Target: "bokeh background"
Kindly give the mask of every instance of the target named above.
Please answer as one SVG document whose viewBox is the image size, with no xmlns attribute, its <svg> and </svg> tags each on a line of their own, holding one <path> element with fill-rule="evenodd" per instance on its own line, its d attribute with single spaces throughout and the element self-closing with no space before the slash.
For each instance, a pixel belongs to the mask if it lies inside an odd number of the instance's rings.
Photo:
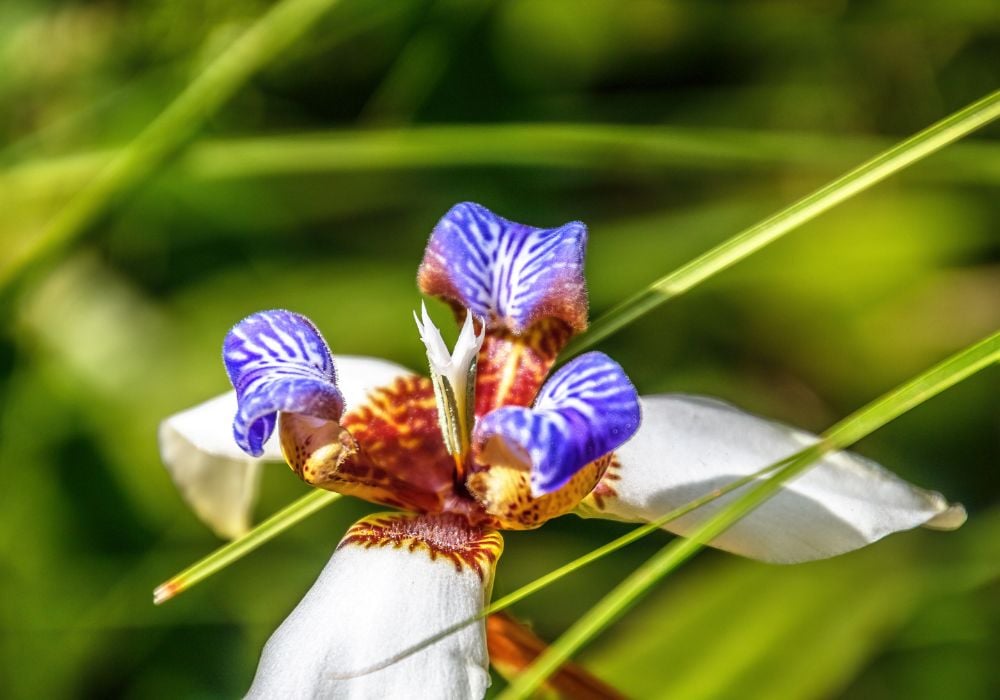
<svg viewBox="0 0 1000 700">
<path fill-rule="evenodd" d="M 14 698 L 234 698 L 247 689 L 262 643 L 311 583 L 345 528 L 371 507 L 345 499 L 162 608 L 151 606 L 152 587 L 220 544 L 186 509 L 158 461 L 155 437 L 159 419 L 226 389 L 218 348 L 229 325 L 258 308 L 288 307 L 313 317 L 338 352 L 384 356 L 418 369 L 425 363 L 410 312 L 419 304 L 414 273 L 432 224 L 456 201 L 475 200 L 513 219 L 546 226 L 581 218 L 592 231 L 587 267 L 593 313 L 599 313 L 647 283 L 887 146 L 998 87 L 1000 9 L 994 0 L 838 0 L 701 3 L 693 0 L 343 0 L 215 111 L 179 153 L 121 196 L 79 235 L 37 259 L 17 255 L 100 169 L 272 3 L 259 0 L 3 1 L 0 11 L 0 367 L 0 696 Z M 703 553 L 582 653 L 579 660 L 634 698 L 991 698 L 1000 691 L 1000 507 L 997 382 L 995 367 L 948 391 L 865 440 L 858 449 L 911 480 L 966 503 L 971 521 L 958 533 L 909 532 L 836 560 L 790 568 L 759 565 L 713 552 Z M 816 431 L 1000 325 L 1000 132 L 993 126 L 887 181 L 638 321 L 601 345 L 625 366 L 642 392 L 685 391 L 717 396 Z M 516 612 L 550 640 L 668 538 L 664 533 L 637 544 L 517 605 Z M 625 526 L 567 517 L 537 532 L 510 535 L 495 587 L 500 595 L 625 531 Z M 266 470 L 259 518 L 305 493 L 288 469 Z"/>
</svg>

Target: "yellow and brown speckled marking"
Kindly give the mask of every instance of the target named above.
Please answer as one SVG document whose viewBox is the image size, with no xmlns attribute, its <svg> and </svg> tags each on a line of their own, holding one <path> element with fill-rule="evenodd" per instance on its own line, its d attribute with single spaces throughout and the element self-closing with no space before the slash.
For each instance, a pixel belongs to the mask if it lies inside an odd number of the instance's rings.
<svg viewBox="0 0 1000 700">
<path fill-rule="evenodd" d="M 526 469 L 508 466 L 492 465 L 472 473 L 467 482 L 467 488 L 488 514 L 495 518 L 500 529 L 525 530 L 537 528 L 552 518 L 571 512 L 594 488 L 611 462 L 612 455 L 607 455 L 580 469 L 566 485 L 556 491 L 537 498 L 531 496 L 530 485 L 530 472 Z"/>
<path fill-rule="evenodd" d="M 282 453 L 286 461 L 295 473 L 304 481 L 312 485 L 321 485 L 335 478 L 340 465 L 350 456 L 357 451 L 357 446 L 349 432 L 336 422 L 299 414 L 281 413 L 279 421 L 279 436 Z"/>
<path fill-rule="evenodd" d="M 469 525 L 465 518 L 454 514 L 418 515 L 395 513 L 381 513 L 366 517 L 350 528 L 339 546 L 386 547 L 424 553 L 433 561 L 441 559 L 451 562 L 459 573 L 471 569 L 484 581 L 491 580 L 494 568 L 503 550 L 503 540 L 500 534 L 494 530 Z"/>
<path fill-rule="evenodd" d="M 504 329 L 493 328 L 488 330 L 478 358 L 475 415 L 481 416 L 496 408 L 507 405 L 529 406 L 543 383 L 560 350 L 572 334 L 572 329 L 563 321 L 553 318 L 545 318 L 532 325 L 524 334 L 516 335 Z"/>
<path fill-rule="evenodd" d="M 601 511 L 605 510 L 607 506 L 606 501 L 612 498 L 617 498 L 618 494 L 614 486 L 615 482 L 621 479 L 620 471 L 621 465 L 615 454 L 611 453 L 610 458 L 610 462 L 604 474 L 590 493 L 583 500 L 584 505 L 597 510 Z"/>
<path fill-rule="evenodd" d="M 445 449 L 438 425 L 433 389 L 429 379 L 413 375 L 397 379 L 393 384 L 372 391 L 365 403 L 344 415 L 339 425 L 302 416 L 281 415 L 281 439 L 286 459 L 299 476 L 312 485 L 382 504 L 423 512 L 442 512 L 454 499 L 454 462 Z"/>
<path fill-rule="evenodd" d="M 613 456 L 607 456 L 582 468 L 563 488 L 539 498 L 531 498 L 529 471 L 518 466 L 474 465 L 464 485 L 458 484 L 454 458 L 447 453 L 439 427 L 433 385 L 427 377 L 411 376 L 397 379 L 393 384 L 373 391 L 365 403 L 343 416 L 341 424 L 293 414 L 282 414 L 279 428 L 283 453 L 294 472 L 311 485 L 381 504 L 425 514 L 446 514 L 462 520 L 469 528 L 534 529 L 553 518 L 571 511 L 586 497 L 603 507 L 603 496 L 615 493 L 609 483 L 616 476 L 604 476 Z M 515 368 L 503 392 L 508 399 L 529 389 L 533 395 L 547 370 L 534 362 L 507 365 Z M 530 374 L 536 377 L 529 388 L 524 378 Z"/>
</svg>

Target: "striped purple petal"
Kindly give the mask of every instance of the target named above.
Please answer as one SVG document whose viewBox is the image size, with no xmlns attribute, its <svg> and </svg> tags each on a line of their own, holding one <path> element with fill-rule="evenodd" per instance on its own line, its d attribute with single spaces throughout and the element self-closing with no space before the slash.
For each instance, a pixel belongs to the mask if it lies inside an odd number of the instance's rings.
<svg viewBox="0 0 1000 700">
<path fill-rule="evenodd" d="M 581 468 L 621 446 L 637 431 L 641 420 L 638 394 L 620 366 L 603 353 L 590 352 L 575 359 L 556 372 L 542 388 L 532 408 L 509 406 L 494 410 L 480 420 L 474 431 L 473 442 L 479 454 L 511 455 L 531 469 L 531 493 L 536 497 L 555 491 L 567 483 Z M 490 444 L 497 440 L 502 441 L 502 449 Z"/>
<path fill-rule="evenodd" d="M 585 225 L 574 221 L 553 229 L 541 229 L 509 221 L 474 203 L 462 203 L 453 207 L 436 226 L 428 244 L 418 277 L 421 290 L 430 295 L 441 297 L 487 320 L 488 327 L 502 326 L 519 335 L 541 318 L 555 317 L 564 321 L 575 331 L 584 330 L 587 319 L 587 299 L 583 270 L 587 233 Z"/>
<path fill-rule="evenodd" d="M 272 310 L 253 314 L 237 324 L 226 336 L 223 347 L 223 358 L 229 378 L 237 392 L 238 406 L 233 425 L 234 436 L 238 445 L 253 457 L 263 454 L 263 445 L 274 431 L 278 411 L 303 414 L 338 422 L 345 406 L 343 398 L 337 387 L 334 365 L 328 346 L 314 325 L 303 316 L 284 310 Z"/>
</svg>

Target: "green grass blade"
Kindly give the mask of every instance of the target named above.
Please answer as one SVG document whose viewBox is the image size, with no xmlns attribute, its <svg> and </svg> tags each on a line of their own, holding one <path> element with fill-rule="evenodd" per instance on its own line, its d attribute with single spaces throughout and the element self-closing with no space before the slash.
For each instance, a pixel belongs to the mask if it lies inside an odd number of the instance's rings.
<svg viewBox="0 0 1000 700">
<path fill-rule="evenodd" d="M 653 283 L 646 289 L 619 304 L 594 321 L 586 332 L 571 340 L 564 351 L 563 359 L 589 347 L 647 313 L 668 300 L 681 294 L 761 249 L 801 225 L 895 173 L 930 155 L 943 147 L 1000 117 L 1000 91 L 995 91 L 880 154 L 768 218 L 745 230 Z"/>
<path fill-rule="evenodd" d="M 921 403 L 986 367 L 1000 361 L 1000 331 L 965 349 L 844 419 L 823 434 L 821 441 L 802 450 L 775 475 L 746 493 L 702 525 L 688 538 L 673 541 L 634 572 L 581 618 L 528 668 L 499 698 L 511 700 L 527 697 L 580 648 L 620 616 L 654 585 L 734 523 L 776 493 L 784 482 L 806 469 L 818 459 L 832 451 L 843 449 Z"/>
<path fill-rule="evenodd" d="M 323 490 L 316 489 L 285 507 L 256 526 L 245 535 L 221 547 L 168 580 L 156 588 L 153 594 L 154 604 L 160 604 L 167 601 L 221 570 L 326 506 L 340 498 L 340 494 Z"/>
<path fill-rule="evenodd" d="M 894 143 L 882 138 L 676 126 L 641 126 L 616 124 L 524 123 L 516 124 L 456 124 L 358 130 L 347 130 L 208 141 L 191 150 L 180 166 L 186 175 L 206 179 L 337 172 L 376 172 L 384 170 L 469 167 L 516 167 L 608 170 L 609 164 L 632 163 L 640 168 L 671 167 L 733 172 L 778 166 L 817 170 L 844 169 L 874 153 L 889 148 Z M 998 144 L 982 139 L 948 150 L 933 167 L 919 170 L 924 177 L 939 180 L 996 184 L 1000 179 Z"/>
<path fill-rule="evenodd" d="M 956 613 L 951 605 L 967 606 L 967 610 L 983 610 L 1000 580 L 1000 509 L 979 510 L 964 528 L 943 537 L 928 532 L 893 538 L 850 555 L 798 566 L 772 566 L 737 557 L 715 557 L 652 590 L 626 624 L 614 625 L 588 645 L 584 666 L 631 698 L 682 698 L 686 700 L 794 700 L 854 697 L 862 675 L 883 654 L 890 654 L 899 668 L 912 669 L 912 663 L 937 658 L 955 643 L 963 644 L 963 654 L 976 645 L 967 636 L 971 619 Z M 942 696 L 943 688 L 954 689 L 953 697 L 989 697 L 951 680 L 920 696 L 926 700 Z M 929 632 L 925 623 L 928 614 L 946 626 Z M 916 697 L 891 681 L 896 696 Z"/>
<path fill-rule="evenodd" d="M 6 286 L 28 264 L 51 253 L 85 231 L 109 206 L 117 197 L 146 178 L 193 135 L 205 120 L 232 96 L 251 76 L 304 33 L 336 0 L 280 0 L 185 88 L 183 92 L 126 147 L 115 155 L 54 218 L 41 232 L 22 248 L 0 268 L 0 287 Z"/>
<path fill-rule="evenodd" d="M 777 167 L 791 167 L 817 171 L 840 170 L 892 145 L 884 138 L 722 128 L 559 123 L 475 124 L 419 125 L 406 128 L 352 129 L 237 138 L 205 139 L 191 146 L 177 163 L 176 175 L 196 180 L 232 180 L 277 176 L 300 176 L 318 173 L 374 173 L 387 170 L 476 167 L 582 168 L 599 171 L 626 160 L 640 168 L 672 167 L 734 173 Z M 9 183 L 41 189 L 87 182 L 118 150 L 80 153 L 26 161 L 0 172 L 0 186 Z M 912 175 L 938 182 L 1000 184 L 1000 145 L 990 140 L 971 140 L 951 147 L 937 158 L 934 168 L 913 169 Z"/>
</svg>

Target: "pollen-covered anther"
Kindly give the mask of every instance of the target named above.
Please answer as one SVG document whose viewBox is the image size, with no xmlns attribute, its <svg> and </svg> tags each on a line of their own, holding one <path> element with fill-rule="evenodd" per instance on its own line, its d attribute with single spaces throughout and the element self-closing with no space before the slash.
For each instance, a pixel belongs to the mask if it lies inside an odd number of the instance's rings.
<svg viewBox="0 0 1000 700">
<path fill-rule="evenodd" d="M 357 445 L 351 434 L 338 423 L 300 414 L 281 413 L 279 421 L 279 431 L 281 447 L 284 458 L 295 473 L 304 481 L 312 485 L 322 487 L 334 480 L 342 463 L 357 451 Z"/>
</svg>

